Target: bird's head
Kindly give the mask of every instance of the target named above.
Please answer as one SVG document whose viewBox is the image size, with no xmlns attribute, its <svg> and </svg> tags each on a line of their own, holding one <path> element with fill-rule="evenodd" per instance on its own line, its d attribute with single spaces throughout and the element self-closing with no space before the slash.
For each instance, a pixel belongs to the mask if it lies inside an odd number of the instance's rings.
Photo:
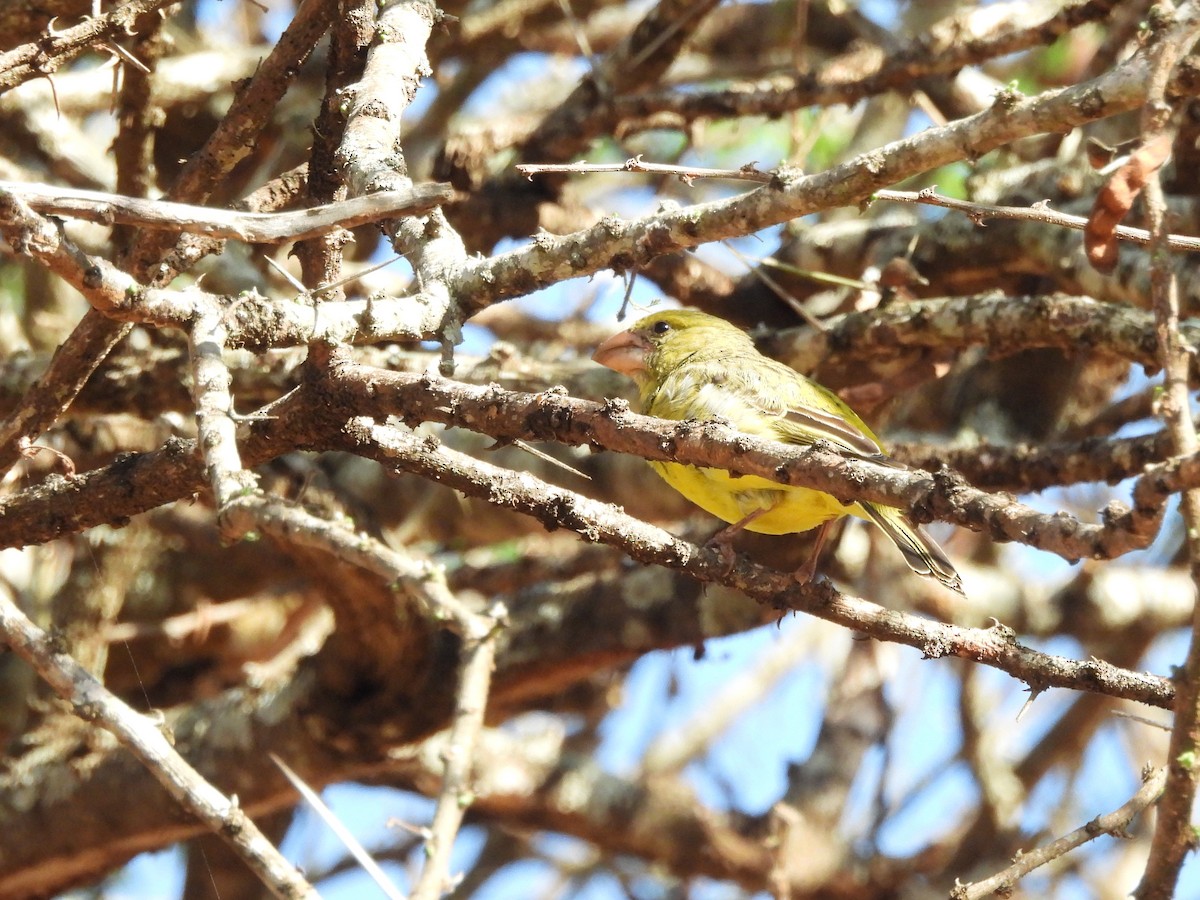
<svg viewBox="0 0 1200 900">
<path fill-rule="evenodd" d="M 640 319 L 627 330 L 613 335 L 597 348 L 592 357 L 595 362 L 628 376 L 640 385 L 649 381 L 656 382 L 691 356 L 701 352 L 728 353 L 732 355 L 753 348 L 752 341 L 746 333 L 722 319 L 694 310 L 671 309 L 658 312 Z"/>
</svg>

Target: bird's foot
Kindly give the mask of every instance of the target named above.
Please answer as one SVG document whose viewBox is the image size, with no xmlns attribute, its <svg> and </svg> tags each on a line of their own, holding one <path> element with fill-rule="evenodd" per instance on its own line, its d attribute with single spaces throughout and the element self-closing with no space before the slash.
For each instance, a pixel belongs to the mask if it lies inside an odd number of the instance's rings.
<svg viewBox="0 0 1200 900">
<path fill-rule="evenodd" d="M 829 520 L 820 524 L 813 549 L 807 562 L 795 571 L 794 578 L 800 584 L 809 584 L 815 577 L 821 551 L 829 528 L 834 520 Z"/>
<path fill-rule="evenodd" d="M 817 554 L 813 554 L 806 563 L 795 570 L 793 576 L 797 583 L 803 585 L 812 582 L 816 576 L 816 571 L 818 560 Z"/>
<path fill-rule="evenodd" d="M 732 571 L 736 562 L 736 553 L 732 546 L 732 542 L 738 531 L 733 531 L 733 525 L 717 531 L 705 544 L 705 548 L 716 552 L 723 567 L 725 575 L 729 575 Z"/>
<path fill-rule="evenodd" d="M 716 551 L 725 567 L 725 575 L 730 574 L 736 561 L 736 554 L 732 546 L 733 539 L 744 530 L 752 521 L 769 510 L 759 509 L 742 518 L 742 519 L 719 530 L 705 544 L 706 548 Z"/>
</svg>

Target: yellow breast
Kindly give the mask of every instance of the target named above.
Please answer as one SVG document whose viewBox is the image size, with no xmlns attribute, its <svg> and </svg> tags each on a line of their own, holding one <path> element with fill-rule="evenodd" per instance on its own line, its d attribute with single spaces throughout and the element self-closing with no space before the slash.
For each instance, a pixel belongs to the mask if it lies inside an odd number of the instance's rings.
<svg viewBox="0 0 1200 900">
<path fill-rule="evenodd" d="M 831 495 L 811 489 L 782 485 L 754 476 L 735 476 L 723 470 L 697 467 L 668 462 L 650 462 L 651 466 L 668 484 L 692 502 L 711 514 L 731 524 L 760 509 L 769 509 L 746 526 L 747 531 L 777 535 L 806 531 L 833 519 L 849 514 L 867 518 L 858 505 L 844 506 Z"/>
</svg>

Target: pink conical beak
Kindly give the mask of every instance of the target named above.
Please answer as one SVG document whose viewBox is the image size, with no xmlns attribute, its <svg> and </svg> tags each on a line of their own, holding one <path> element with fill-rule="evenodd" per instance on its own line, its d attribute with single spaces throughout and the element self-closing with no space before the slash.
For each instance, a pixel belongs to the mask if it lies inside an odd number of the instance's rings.
<svg viewBox="0 0 1200 900">
<path fill-rule="evenodd" d="M 646 357 L 651 348 L 649 343 L 641 336 L 629 330 L 616 333 L 599 345 L 592 356 L 592 360 L 608 368 L 634 378 L 646 370 Z"/>
</svg>

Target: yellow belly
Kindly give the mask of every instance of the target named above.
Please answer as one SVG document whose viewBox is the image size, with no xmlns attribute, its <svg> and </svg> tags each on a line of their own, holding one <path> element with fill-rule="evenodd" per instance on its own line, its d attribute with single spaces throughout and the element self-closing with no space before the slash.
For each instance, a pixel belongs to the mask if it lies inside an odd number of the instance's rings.
<svg viewBox="0 0 1200 900">
<path fill-rule="evenodd" d="M 676 490 L 689 500 L 716 517 L 732 524 L 761 509 L 769 509 L 746 526 L 747 531 L 777 535 L 806 531 L 833 519 L 849 514 L 867 518 L 857 504 L 846 506 L 827 493 L 805 488 L 782 485 L 754 476 L 734 476 L 721 469 L 701 468 L 668 462 L 650 462 L 651 466 Z"/>
</svg>

